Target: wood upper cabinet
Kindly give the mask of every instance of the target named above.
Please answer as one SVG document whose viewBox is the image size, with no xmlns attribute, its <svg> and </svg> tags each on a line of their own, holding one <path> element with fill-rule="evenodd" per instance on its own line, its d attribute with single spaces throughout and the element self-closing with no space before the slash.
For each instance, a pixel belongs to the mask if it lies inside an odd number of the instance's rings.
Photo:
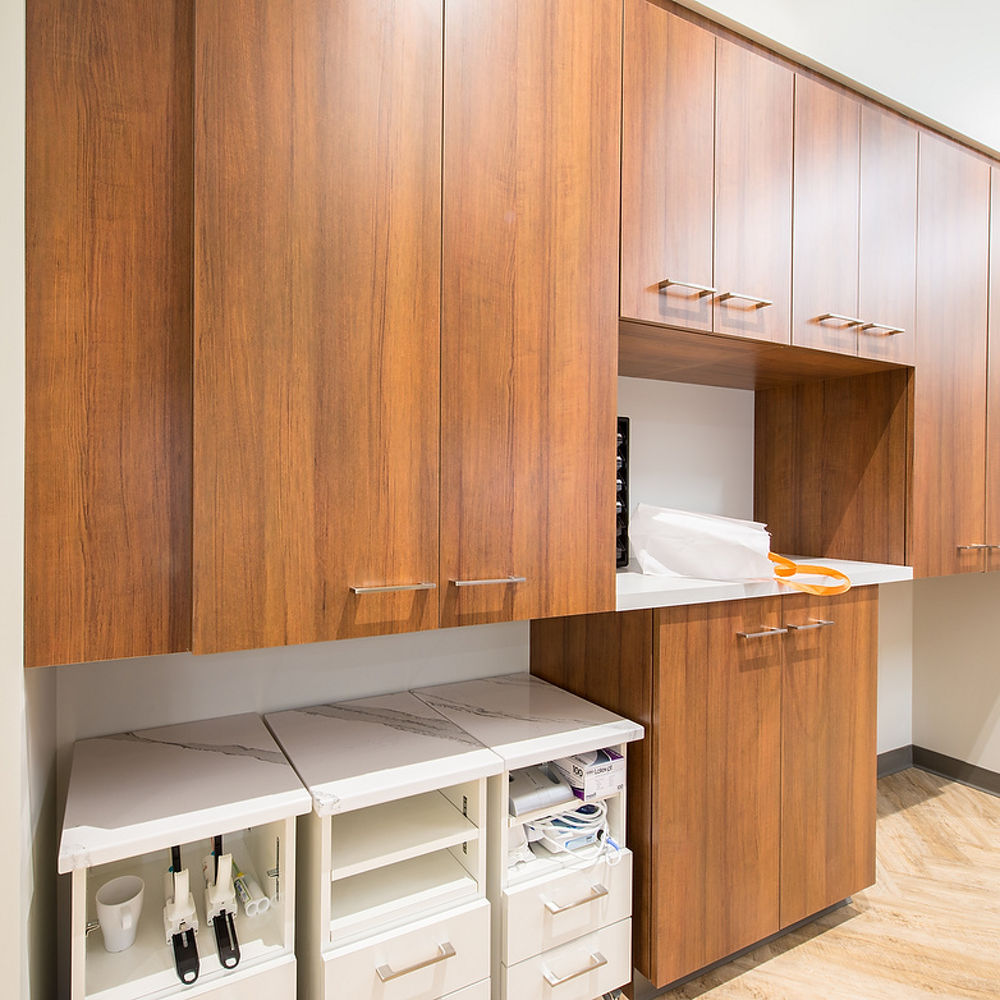
<svg viewBox="0 0 1000 1000">
<path fill-rule="evenodd" d="M 618 271 L 615 250 L 618 227 L 621 4 L 615 0 L 582 4 L 569 0 L 455 0 L 446 7 L 441 424 L 441 622 L 453 626 L 614 608 L 614 480 Z"/>
<path fill-rule="evenodd" d="M 915 360 L 916 235 L 917 221 L 917 128 L 900 118 L 865 104 L 861 109 L 859 295 L 858 315 L 866 321 L 858 330 L 858 354 L 863 357 L 913 364 Z"/>
<path fill-rule="evenodd" d="M 846 93 L 801 74 L 795 74 L 794 220 L 793 245 L 793 315 L 792 342 L 796 345 L 856 355 L 858 347 L 859 148 L 860 138 L 860 104 Z"/>
<path fill-rule="evenodd" d="M 436 585 L 438 558 L 439 352 L 442 35 L 442 4 L 428 0 L 310 0 L 292 5 L 225 0 L 197 7 L 195 211 L 194 649 L 199 652 L 304 642 L 433 627 L 439 622 L 436 589 L 357 593 L 352 588 Z"/>
<path fill-rule="evenodd" d="M 782 625 L 790 630 L 783 642 L 781 790 L 781 875 L 780 926 L 787 927 L 875 882 L 877 591 L 871 586 L 830 598 L 799 594 L 782 597 Z"/>
<path fill-rule="evenodd" d="M 987 403 L 988 407 L 987 451 L 986 542 L 990 544 L 988 568 L 993 571 L 1000 570 L 1000 167 L 994 165 L 991 169 L 991 195 L 990 280 L 988 332 L 989 336 L 988 357 L 989 362 Z"/>
<path fill-rule="evenodd" d="M 191 2 L 182 0 L 153 4 L 124 0 L 95 4 L 74 0 L 33 0 L 27 6 L 26 202 L 25 665 L 32 666 L 172 652 L 189 648 L 191 592 L 191 279 L 192 227 Z"/>
<path fill-rule="evenodd" d="M 717 42 L 715 148 L 714 283 L 720 294 L 715 298 L 713 328 L 718 333 L 786 344 L 790 341 L 791 282 L 793 71 L 745 48 L 720 38 Z"/>
<path fill-rule="evenodd" d="M 645 0 L 625 0 L 621 183 L 621 317 L 705 331 L 713 329 L 713 220 L 715 35 Z M 661 289 L 666 280 L 678 283 Z"/>
<path fill-rule="evenodd" d="M 911 560 L 917 577 L 984 570 L 986 533 L 987 322 L 990 165 L 983 159 L 946 140 L 922 132 L 919 150 L 918 278 L 917 287 L 917 365 L 914 399 L 914 455 Z"/>
</svg>

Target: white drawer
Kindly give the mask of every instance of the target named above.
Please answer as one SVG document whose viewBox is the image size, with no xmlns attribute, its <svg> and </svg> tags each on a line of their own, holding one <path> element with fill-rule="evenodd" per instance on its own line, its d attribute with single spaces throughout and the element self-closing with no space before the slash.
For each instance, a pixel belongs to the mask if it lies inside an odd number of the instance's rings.
<svg viewBox="0 0 1000 1000">
<path fill-rule="evenodd" d="M 356 1000 L 435 1000 L 489 977 L 489 902 L 481 898 L 475 902 L 355 943 L 325 954 L 325 994 L 328 998 L 347 997 Z"/>
<path fill-rule="evenodd" d="M 632 853 L 623 849 L 619 863 L 611 867 L 604 861 L 585 870 L 567 871 L 544 881 L 536 881 L 506 890 L 503 899 L 503 928 L 502 935 L 503 961 L 509 966 L 596 929 L 621 921 L 631 915 Z"/>
<path fill-rule="evenodd" d="M 510 967 L 501 965 L 502 995 L 507 1000 L 590 1000 L 630 981 L 632 976 L 631 955 L 631 919 L 626 919 Z"/>
<path fill-rule="evenodd" d="M 485 979 L 473 985 L 460 990 L 458 992 L 450 994 L 441 1000 L 490 1000 L 490 979 Z"/>
</svg>

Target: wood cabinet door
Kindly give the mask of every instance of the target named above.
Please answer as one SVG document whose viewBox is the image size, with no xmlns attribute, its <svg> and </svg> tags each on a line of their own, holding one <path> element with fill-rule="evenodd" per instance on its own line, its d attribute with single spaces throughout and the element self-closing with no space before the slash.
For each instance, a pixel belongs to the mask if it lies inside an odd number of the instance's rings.
<svg viewBox="0 0 1000 1000">
<path fill-rule="evenodd" d="M 790 342 L 792 222 L 792 139 L 794 74 L 787 67 L 721 38 L 717 42 L 716 82 L 714 282 L 719 291 L 714 308 L 715 332 L 786 344 Z"/>
<path fill-rule="evenodd" d="M 940 138 L 922 132 L 919 141 L 918 275 L 917 288 L 917 363 L 914 399 L 914 449 L 912 543 L 911 559 L 917 577 L 983 570 L 985 566 L 986 385 L 990 167 L 984 159 Z"/>
<path fill-rule="evenodd" d="M 176 652 L 191 647 L 191 423 L 192 3 L 188 0 L 159 3 L 35 0 L 27 5 L 25 281 L 25 665 L 31 666 Z"/>
<path fill-rule="evenodd" d="M 844 93 L 807 76 L 795 74 L 794 210 L 793 253 L 793 345 L 851 354 L 857 354 L 859 212 L 859 151 L 860 103 Z"/>
<path fill-rule="evenodd" d="M 439 353 L 442 12 L 440 0 L 311 0 L 262 4 L 241 0 L 223 0 L 197 7 L 196 115 L 194 649 L 201 652 L 313 641 L 433 627 L 438 620 L 435 589 L 356 594 L 351 588 L 436 584 L 438 553 Z"/>
<path fill-rule="evenodd" d="M 743 639 L 738 633 L 760 633 L 781 623 L 781 598 L 664 609 L 654 612 L 651 817 L 654 833 L 651 850 L 654 893 L 652 900 L 652 964 L 646 975 L 659 987 L 778 931 L 778 895 L 780 771 L 781 681 L 784 636 L 777 634 Z"/>
<path fill-rule="evenodd" d="M 780 926 L 787 927 L 875 882 L 877 591 L 870 587 L 829 598 L 795 595 L 783 597 L 782 622 L 786 629 L 782 692 Z"/>
<path fill-rule="evenodd" d="M 866 321 L 858 330 L 858 352 L 860 356 L 908 364 L 915 361 L 916 235 L 917 215 L 917 131 L 914 125 L 898 117 L 866 105 L 861 110 L 861 147 L 859 283 L 858 315 Z"/>
<path fill-rule="evenodd" d="M 989 550 L 989 570 L 1000 570 L 1000 167 L 992 166 L 991 171 L 990 301 L 988 358 L 989 362 L 987 451 L 986 542 L 993 547 Z"/>
<path fill-rule="evenodd" d="M 704 331 L 712 330 L 713 296 L 713 215 L 715 35 L 645 0 L 626 0 L 625 7 L 621 182 L 621 315 L 628 318 Z M 667 280 L 678 283 L 661 287 Z"/>
<path fill-rule="evenodd" d="M 581 4 L 570 0 L 456 0 L 447 4 L 445 34 L 444 272 L 442 289 L 441 506 L 441 622 L 454 625 L 611 610 L 615 605 L 614 486 L 617 323 L 617 264 L 621 5 L 614 0 Z"/>
</svg>

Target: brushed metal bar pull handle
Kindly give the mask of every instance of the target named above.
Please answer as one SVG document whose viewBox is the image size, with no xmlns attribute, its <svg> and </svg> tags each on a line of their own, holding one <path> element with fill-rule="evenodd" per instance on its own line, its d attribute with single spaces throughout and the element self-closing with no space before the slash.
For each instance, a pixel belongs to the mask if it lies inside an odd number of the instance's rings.
<svg viewBox="0 0 1000 1000">
<path fill-rule="evenodd" d="M 456 952 L 451 943 L 446 941 L 438 946 L 438 952 L 435 956 L 398 970 L 394 970 L 387 964 L 381 965 L 376 968 L 376 972 L 380 980 L 385 983 L 419 970 L 426 968 L 455 956 Z"/>
<path fill-rule="evenodd" d="M 669 287 L 676 286 L 690 289 L 699 293 L 699 297 L 703 297 L 707 295 L 714 295 L 718 293 L 718 289 L 714 287 L 671 279 L 665 279 L 658 284 L 658 288 L 661 293 L 665 293 Z"/>
<path fill-rule="evenodd" d="M 988 544 L 967 544 L 965 545 L 958 545 L 957 548 L 959 551 L 968 550 L 981 550 L 999 547 Z"/>
<path fill-rule="evenodd" d="M 754 304 L 755 308 L 761 308 L 773 305 L 773 301 L 756 296 L 728 291 L 719 295 L 719 301 L 724 302 L 730 299 L 746 300 Z"/>
<path fill-rule="evenodd" d="M 822 628 L 835 625 L 835 621 L 831 620 L 814 619 L 810 619 L 807 624 L 788 624 L 787 629 L 795 631 L 802 631 Z"/>
<path fill-rule="evenodd" d="M 592 952 L 589 963 L 585 968 L 561 977 L 557 977 L 551 971 L 546 970 L 543 976 L 550 987 L 555 987 L 587 974 L 608 964 L 608 960 L 599 952 Z"/>
<path fill-rule="evenodd" d="M 855 326 L 864 326 L 865 320 L 844 315 L 831 313 L 825 313 L 816 317 L 816 322 L 822 323 L 829 320 L 838 321 L 846 325 Z"/>
<path fill-rule="evenodd" d="M 352 586 L 349 588 L 352 593 L 360 595 L 374 593 L 398 592 L 403 591 L 419 591 L 436 589 L 436 583 L 430 582 L 420 582 L 422 583 L 397 585 L 371 586 L 356 587 Z"/>
<path fill-rule="evenodd" d="M 903 334 L 907 331 L 903 328 L 890 325 L 872 322 L 861 324 L 860 332 L 883 331 L 874 335 L 881 336 L 890 336 L 898 334 Z"/>
<path fill-rule="evenodd" d="M 737 637 L 745 639 L 753 639 L 771 636 L 787 634 L 788 629 L 780 627 L 764 627 L 763 631 L 753 632 L 737 632 Z"/>
<path fill-rule="evenodd" d="M 513 584 L 526 583 L 526 577 L 519 576 L 507 576 L 509 577 L 484 579 L 464 580 L 454 579 L 450 581 L 456 587 Z"/>
<path fill-rule="evenodd" d="M 609 890 L 600 883 L 595 883 L 590 889 L 587 895 L 571 903 L 560 905 L 551 900 L 542 898 L 546 908 L 551 914 L 558 914 L 586 904 L 609 895 Z"/>
</svg>

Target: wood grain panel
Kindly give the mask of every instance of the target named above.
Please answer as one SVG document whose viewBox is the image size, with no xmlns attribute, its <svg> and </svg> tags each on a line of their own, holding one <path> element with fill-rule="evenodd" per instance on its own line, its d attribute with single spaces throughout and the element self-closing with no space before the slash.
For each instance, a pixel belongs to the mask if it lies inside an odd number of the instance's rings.
<svg viewBox="0 0 1000 1000">
<path fill-rule="evenodd" d="M 191 2 L 176 0 L 154 5 L 126 0 L 100 2 L 34 0 L 27 6 L 26 266 L 25 662 L 28 666 L 165 653 L 190 647 L 191 479 L 191 255 L 192 249 Z"/>
<path fill-rule="evenodd" d="M 793 344 L 851 354 L 857 353 L 857 327 L 836 320 L 820 321 L 819 317 L 828 313 L 857 318 L 858 300 L 859 103 L 843 92 L 796 73 L 795 108 L 793 275 Z"/>
<path fill-rule="evenodd" d="M 658 284 L 666 279 L 713 286 L 713 217 L 715 36 L 646 0 L 625 0 L 625 22 L 622 147 L 621 260 L 621 316 L 703 330 L 712 330 L 712 296 L 678 286 L 661 292 Z"/>
<path fill-rule="evenodd" d="M 1000 167 L 994 165 L 991 170 L 990 290 L 989 298 L 990 308 L 988 328 L 988 404 L 986 502 L 986 542 L 998 547 L 990 550 L 988 568 L 994 571 L 1000 570 Z"/>
<path fill-rule="evenodd" d="M 652 852 L 656 891 L 651 929 L 652 963 L 638 969 L 657 986 L 663 986 L 778 930 L 781 682 L 782 636 L 740 640 L 735 633 L 779 624 L 781 610 L 780 597 L 749 601 L 666 609 L 654 613 L 654 724 L 652 818 L 654 834 Z"/>
<path fill-rule="evenodd" d="M 633 855 L 633 964 L 642 969 L 650 968 L 652 942 L 652 911 L 658 887 L 650 859 L 654 835 L 650 811 L 653 784 L 656 779 L 652 769 L 658 730 L 653 723 L 652 610 L 622 613 L 610 613 L 533 621 L 531 625 L 531 673 L 645 726 L 645 739 L 629 744 L 627 756 L 627 821 L 626 842 Z"/>
<path fill-rule="evenodd" d="M 861 114 L 860 246 L 859 251 L 859 316 L 868 322 L 884 325 L 858 331 L 858 353 L 862 356 L 912 364 L 915 359 L 916 233 L 917 203 L 917 130 L 913 124 L 864 104 Z M 900 328 L 902 333 L 888 333 L 884 326 Z"/>
<path fill-rule="evenodd" d="M 582 4 L 566 0 L 459 0 L 447 6 L 445 41 L 444 271 L 442 309 L 441 622 L 453 625 L 611 610 L 615 604 L 614 531 L 615 377 L 619 150 L 621 6 L 614 0 Z M 525 576 L 524 583 L 457 588 L 448 581 L 493 579 Z"/>
<path fill-rule="evenodd" d="M 792 202 L 792 140 L 794 73 L 776 62 L 722 39 L 717 42 L 715 151 L 715 210 L 714 281 L 719 290 L 771 301 L 765 306 L 743 298 L 715 298 L 714 331 L 785 344 L 790 343 Z"/>
<path fill-rule="evenodd" d="M 835 624 L 808 630 L 793 630 L 786 636 L 782 692 L 781 823 L 781 886 L 780 925 L 785 928 L 875 882 L 877 590 L 868 586 L 831 599 L 794 594 L 783 598 L 783 624 L 803 626 L 831 620 Z"/>
<path fill-rule="evenodd" d="M 985 544 L 986 392 L 990 169 L 986 161 L 945 140 L 921 133 L 919 143 L 918 277 L 917 290 L 917 375 L 915 387 L 914 496 L 912 559 L 916 576 L 931 576 L 982 570 L 986 564 L 983 550 L 959 550 L 962 545 Z"/>
<path fill-rule="evenodd" d="M 757 392 L 755 399 L 754 517 L 770 526 L 773 550 L 785 553 L 899 564 L 906 563 L 906 529 L 911 447 L 910 390 L 912 374 L 904 368 L 884 373 L 809 383 Z"/>
<path fill-rule="evenodd" d="M 353 596 L 349 587 L 436 582 L 438 544 L 440 185 L 442 62 L 442 5 L 426 0 L 255 3 L 250 0 L 226 0 L 197 7 L 195 509 L 194 647 L 198 652 L 314 641 L 436 626 L 437 594 L 433 591 Z"/>
</svg>

